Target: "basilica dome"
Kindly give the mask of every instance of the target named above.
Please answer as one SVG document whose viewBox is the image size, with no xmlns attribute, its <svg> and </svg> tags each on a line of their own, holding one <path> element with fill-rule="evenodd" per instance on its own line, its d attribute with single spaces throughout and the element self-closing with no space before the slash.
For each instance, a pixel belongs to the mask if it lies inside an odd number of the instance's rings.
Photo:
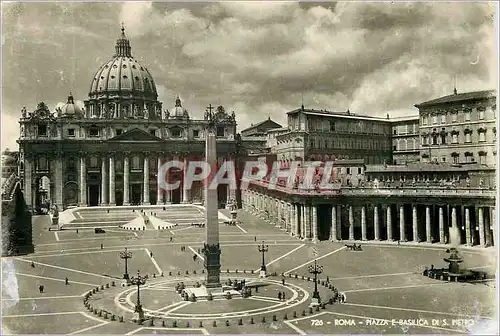
<svg viewBox="0 0 500 336">
<path fill-rule="evenodd" d="M 76 104 L 75 104 L 73 96 L 70 94 L 68 97 L 67 103 L 60 107 L 60 111 L 59 109 L 58 114 L 60 117 L 73 117 L 80 118 L 84 116 L 84 112 L 82 108 L 81 108 Z"/>
<path fill-rule="evenodd" d="M 112 59 L 103 64 L 97 71 L 93 77 L 90 87 L 89 98 L 99 97 L 105 95 L 128 95 L 141 96 L 147 99 L 157 99 L 157 90 L 153 78 L 147 68 L 132 57 L 130 44 L 125 35 L 125 30 L 122 26 L 122 32 L 121 37 L 117 40 L 115 48 L 116 52 Z"/>
</svg>

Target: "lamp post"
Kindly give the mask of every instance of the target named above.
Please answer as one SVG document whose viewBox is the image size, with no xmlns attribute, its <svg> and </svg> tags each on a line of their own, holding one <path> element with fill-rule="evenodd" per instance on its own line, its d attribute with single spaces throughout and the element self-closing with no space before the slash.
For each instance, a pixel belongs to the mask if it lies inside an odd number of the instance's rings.
<svg viewBox="0 0 500 336">
<path fill-rule="evenodd" d="M 128 267 L 128 259 L 132 258 L 132 252 L 127 251 L 127 247 L 125 247 L 125 251 L 119 252 L 120 258 L 125 260 L 125 272 L 123 276 L 123 279 L 129 280 Z"/>
<path fill-rule="evenodd" d="M 137 277 L 131 277 L 130 281 L 132 285 L 137 285 L 137 300 L 134 312 L 138 314 L 138 318 L 139 322 L 144 320 L 144 313 L 140 300 L 140 286 L 145 284 L 147 278 L 144 276 L 140 277 L 140 272 L 138 269 L 137 273 Z"/>
<path fill-rule="evenodd" d="M 265 256 L 265 252 L 268 252 L 268 245 L 264 245 L 264 241 L 263 240 L 262 245 L 258 245 L 258 251 L 262 253 L 262 263 L 260 273 L 260 277 L 266 277 L 266 271 Z"/>
<path fill-rule="evenodd" d="M 313 296 L 313 301 L 312 305 L 316 305 L 320 304 L 320 296 L 317 287 L 317 275 L 322 273 L 323 269 L 323 266 L 317 265 L 317 261 L 315 259 L 314 261 L 314 265 L 310 265 L 309 268 L 309 273 L 314 274 L 314 290 L 312 298 Z"/>
</svg>

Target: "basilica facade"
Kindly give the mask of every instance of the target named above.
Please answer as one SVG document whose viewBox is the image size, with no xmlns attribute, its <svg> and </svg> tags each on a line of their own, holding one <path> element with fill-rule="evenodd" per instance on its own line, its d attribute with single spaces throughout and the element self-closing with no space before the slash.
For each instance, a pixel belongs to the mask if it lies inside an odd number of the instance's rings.
<svg viewBox="0 0 500 336">
<path fill-rule="evenodd" d="M 181 181 L 179 188 L 167 192 L 158 187 L 158 173 L 163 162 L 174 159 L 186 163 L 190 161 L 203 159 L 206 128 L 210 120 L 214 120 L 217 139 L 218 163 L 233 159 L 238 151 L 235 114 L 226 112 L 223 106 L 207 107 L 204 119 L 193 119 L 187 109 L 183 108 L 181 99 L 177 96 L 172 109 L 163 109 L 158 97 L 155 82 L 149 70 L 134 59 L 129 41 L 123 28 L 121 35 L 116 41 L 115 52 L 111 59 L 99 67 L 91 79 L 90 89 L 83 109 L 77 105 L 72 94 L 68 96 L 66 104 L 51 111 L 43 101 L 32 112 L 23 107 L 21 112 L 19 145 L 20 153 L 20 176 L 27 205 L 32 209 L 40 206 L 45 198 L 62 208 L 73 206 L 123 205 L 134 204 L 158 204 L 202 201 L 202 186 L 195 184 L 189 189 L 183 185 L 183 171 L 170 169 L 166 178 Z M 219 203 L 226 203 L 235 196 L 235 192 L 222 185 L 219 189 Z"/>
</svg>

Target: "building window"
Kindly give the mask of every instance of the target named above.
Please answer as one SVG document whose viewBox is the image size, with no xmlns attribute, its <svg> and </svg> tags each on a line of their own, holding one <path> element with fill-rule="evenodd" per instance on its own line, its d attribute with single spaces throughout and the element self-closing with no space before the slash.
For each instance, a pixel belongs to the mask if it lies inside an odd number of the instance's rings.
<svg viewBox="0 0 500 336">
<path fill-rule="evenodd" d="M 116 129 L 116 135 L 121 135 L 123 131 L 122 129 Z"/>
<path fill-rule="evenodd" d="M 99 167 L 98 166 L 98 158 L 96 156 L 92 156 L 90 160 L 90 167 L 95 168 Z"/>
<path fill-rule="evenodd" d="M 96 127 L 91 127 L 89 131 L 90 138 L 91 137 L 98 137 L 99 135 L 99 129 Z"/>
<path fill-rule="evenodd" d="M 437 124 L 438 122 L 438 117 L 437 115 L 433 115 L 432 118 L 432 124 Z"/>
<path fill-rule="evenodd" d="M 438 137 L 437 133 L 433 133 L 432 136 L 432 145 L 437 145 L 438 143 Z"/>
<path fill-rule="evenodd" d="M 193 130 L 193 136 L 194 138 L 198 138 L 199 136 L 199 130 Z"/>
<path fill-rule="evenodd" d="M 347 171 L 348 176 L 350 173 L 350 168 L 348 166 Z"/>
<path fill-rule="evenodd" d="M 473 163 L 475 161 L 474 158 L 473 153 L 469 152 L 466 152 L 465 154 L 466 162 L 469 163 Z"/>
<path fill-rule="evenodd" d="M 428 144 L 428 139 L 427 135 L 423 135 L 425 136 L 422 136 L 422 145 L 427 146 Z"/>
<path fill-rule="evenodd" d="M 76 162 L 75 158 L 71 157 L 70 157 L 67 162 L 67 169 L 70 171 L 75 171 L 76 169 Z"/>
<path fill-rule="evenodd" d="M 487 153 L 483 151 L 482 151 L 478 153 L 479 155 L 479 164 L 486 164 L 486 157 Z"/>
<path fill-rule="evenodd" d="M 441 144 L 444 144 L 442 145 L 446 144 L 446 133 L 444 128 L 443 128 L 440 134 L 441 142 Z"/>
<path fill-rule="evenodd" d="M 69 130 L 68 128 L 68 136 L 73 137 L 75 136 L 75 130 L 74 128 L 70 128 Z"/>
<path fill-rule="evenodd" d="M 459 154 L 455 152 L 451 154 L 452 158 L 453 165 L 454 164 L 458 164 L 459 162 Z"/>
<path fill-rule="evenodd" d="M 446 124 L 446 114 L 442 114 L 441 117 L 441 124 Z"/>
<path fill-rule="evenodd" d="M 216 136 L 219 137 L 223 137 L 225 136 L 225 132 L 224 132 L 225 130 L 223 126 L 218 126 L 216 130 Z"/>
<path fill-rule="evenodd" d="M 452 144 L 458 144 L 458 134 L 459 133 L 456 132 L 452 133 Z"/>
<path fill-rule="evenodd" d="M 446 157 L 442 157 L 442 162 L 446 162 Z"/>
<path fill-rule="evenodd" d="M 47 136 L 47 125 L 38 125 L 38 136 Z"/>
<path fill-rule="evenodd" d="M 484 107 L 480 107 L 476 110 L 478 110 L 478 116 L 479 120 L 483 120 L 485 117 L 485 109 Z"/>
<path fill-rule="evenodd" d="M 358 167 L 358 174 L 362 174 L 362 168 L 360 167 Z"/>
<path fill-rule="evenodd" d="M 335 132 L 335 123 L 334 121 L 330 121 L 330 132 Z"/>
<path fill-rule="evenodd" d="M 48 165 L 47 158 L 44 156 L 42 156 L 38 158 L 38 164 L 37 166 L 38 170 L 43 171 L 48 170 Z"/>
<path fill-rule="evenodd" d="M 150 129 L 149 133 L 151 134 L 149 135 L 156 136 L 156 130 L 154 129 Z"/>
<path fill-rule="evenodd" d="M 465 121 L 470 121 L 471 119 L 471 113 L 470 109 L 468 109 L 464 111 Z"/>
<path fill-rule="evenodd" d="M 469 130 L 466 130 L 465 133 L 465 143 L 470 143 L 472 142 L 471 137 L 471 133 L 473 133 Z"/>
<path fill-rule="evenodd" d="M 397 130 L 395 127 L 393 130 L 393 134 L 396 135 L 397 135 Z"/>
<path fill-rule="evenodd" d="M 181 129 L 177 128 L 173 128 L 171 131 L 171 136 L 175 138 L 177 138 L 181 137 Z"/>
<path fill-rule="evenodd" d="M 140 169 L 140 160 L 139 156 L 134 156 L 132 160 L 132 169 L 138 169 L 136 170 Z"/>
<path fill-rule="evenodd" d="M 479 136 L 479 140 L 477 141 L 481 142 L 485 142 L 486 140 L 485 133 L 486 135 L 486 130 L 484 129 L 480 129 L 478 130 Z"/>
<path fill-rule="evenodd" d="M 457 118 L 458 114 L 455 112 L 451 114 L 452 116 L 452 122 L 457 122 Z"/>
<path fill-rule="evenodd" d="M 427 116 L 423 116 L 422 120 L 422 124 L 425 125 L 429 124 L 428 123 L 428 117 Z"/>
</svg>

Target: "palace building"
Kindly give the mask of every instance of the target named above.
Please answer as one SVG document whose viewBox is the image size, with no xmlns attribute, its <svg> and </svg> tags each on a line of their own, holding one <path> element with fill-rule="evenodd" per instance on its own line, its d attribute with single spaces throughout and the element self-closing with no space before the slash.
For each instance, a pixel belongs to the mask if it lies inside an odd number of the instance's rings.
<svg viewBox="0 0 500 336">
<path fill-rule="evenodd" d="M 78 205 L 82 206 L 173 203 L 203 201 L 201 184 L 195 185 L 189 190 L 182 185 L 176 190 L 164 192 L 157 186 L 157 174 L 161 163 L 165 160 L 176 159 L 186 162 L 204 157 L 205 130 L 210 116 L 215 119 L 219 162 L 234 158 L 237 148 L 235 113 L 226 113 L 224 107 L 208 108 L 204 119 L 198 120 L 192 118 L 178 96 L 170 109 L 162 109 L 162 103 L 157 100 L 158 96 L 154 79 L 148 68 L 133 58 L 131 46 L 123 28 L 121 35 L 117 40 L 114 54 L 108 61 L 101 65 L 90 79 L 90 88 L 84 109 L 76 105 L 74 97 L 70 94 L 65 105 L 52 112 L 42 101 L 33 112 L 23 108 L 21 113 L 19 146 L 20 152 L 20 175 L 27 205 L 31 208 L 39 206 L 43 199 L 42 181 L 49 179 L 51 200 L 61 208 Z M 223 203 L 234 196 L 234 191 L 219 189 L 219 201 Z M 182 172 L 171 170 L 168 178 L 182 180 Z"/>
</svg>

